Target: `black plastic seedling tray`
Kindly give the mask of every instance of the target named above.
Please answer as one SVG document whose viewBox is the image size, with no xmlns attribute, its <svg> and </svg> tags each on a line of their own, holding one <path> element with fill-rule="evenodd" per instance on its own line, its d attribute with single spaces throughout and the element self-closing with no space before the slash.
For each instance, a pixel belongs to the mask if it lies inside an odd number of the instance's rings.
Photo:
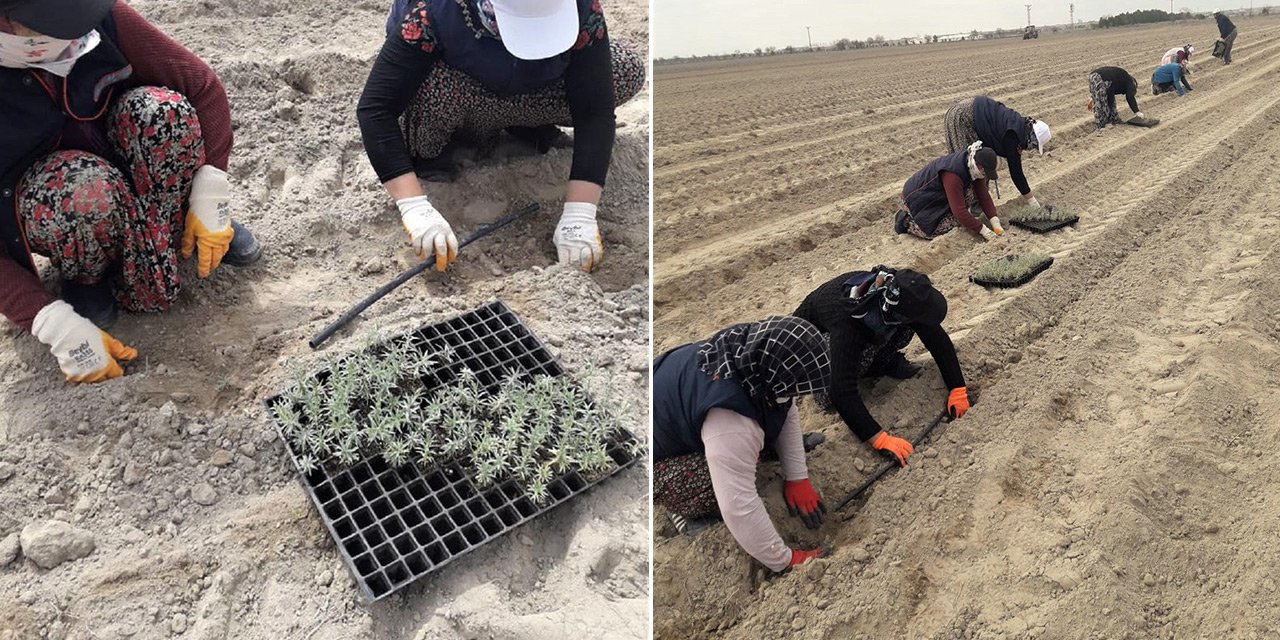
<svg viewBox="0 0 1280 640">
<path fill-rule="evenodd" d="M 1053 258 L 1050 256 L 1043 262 L 1019 278 L 1012 280 L 988 280 L 970 276 L 970 281 L 975 284 L 986 287 L 1003 288 L 1015 288 L 1023 285 L 1029 282 L 1042 272 L 1048 269 L 1053 263 Z M 1012 259 L 1012 257 L 1006 257 L 1005 259 Z"/>
<path fill-rule="evenodd" d="M 483 489 L 470 478 L 466 467 L 457 459 L 425 469 L 411 463 L 393 469 L 377 455 L 341 469 L 332 460 L 300 478 L 366 601 L 374 602 L 445 566 L 578 495 L 590 487 L 636 463 L 628 444 L 635 442 L 632 434 L 624 432 L 607 450 L 617 467 L 597 476 L 587 477 L 574 470 L 549 483 L 550 501 L 538 506 L 519 485 L 510 479 Z M 451 367 L 469 367 L 490 393 L 509 372 L 558 376 L 565 373 L 543 344 L 503 302 L 496 302 L 413 332 L 425 338 L 431 349 L 453 348 L 454 358 Z M 297 452 L 283 433 L 280 434 L 301 474 Z M 266 401 L 269 407 L 280 399 L 278 395 Z"/>
<path fill-rule="evenodd" d="M 1079 220 L 1079 216 L 1073 216 L 1069 218 L 1061 220 L 1013 220 L 1012 223 L 1017 226 L 1027 229 L 1035 233 L 1045 233 L 1076 224 Z"/>
</svg>

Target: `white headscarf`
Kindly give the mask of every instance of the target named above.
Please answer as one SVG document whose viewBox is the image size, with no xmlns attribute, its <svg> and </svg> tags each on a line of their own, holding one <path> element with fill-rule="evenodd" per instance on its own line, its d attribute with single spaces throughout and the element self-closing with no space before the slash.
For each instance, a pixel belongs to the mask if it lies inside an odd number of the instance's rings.
<svg viewBox="0 0 1280 640">
<path fill-rule="evenodd" d="M 65 77 L 69 75 L 77 60 L 96 48 L 101 42 L 100 34 L 95 30 L 80 38 L 69 40 L 59 39 L 41 35 L 37 36 L 23 36 L 0 32 L 0 67 L 24 69 L 29 68 L 42 69 L 61 77 Z"/>
<path fill-rule="evenodd" d="M 976 163 L 976 153 L 984 147 L 981 141 L 977 141 L 968 147 L 967 152 L 967 161 L 971 179 L 976 181 L 984 177 L 983 173 Z"/>
</svg>

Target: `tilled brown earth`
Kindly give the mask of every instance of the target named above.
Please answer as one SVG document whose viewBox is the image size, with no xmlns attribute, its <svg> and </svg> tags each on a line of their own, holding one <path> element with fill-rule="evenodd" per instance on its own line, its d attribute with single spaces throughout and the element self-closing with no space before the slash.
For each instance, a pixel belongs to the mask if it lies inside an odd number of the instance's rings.
<svg viewBox="0 0 1280 640">
<path fill-rule="evenodd" d="M 355 117 L 356 102 L 382 40 L 390 0 L 328 0 L 301 6 L 274 0 L 137 0 L 135 8 L 215 67 L 231 98 L 237 140 L 232 156 L 233 212 L 259 234 L 267 248 L 262 263 L 245 271 L 224 267 L 205 282 L 186 272 L 183 294 L 170 314 L 122 317 L 112 333 L 142 353 L 123 379 L 92 387 L 65 384 L 45 347 L 12 327 L 3 330 L 0 362 L 0 639 L 93 640 L 132 638 L 344 640 L 352 638 L 561 638 L 565 635 L 645 638 L 648 619 L 648 480 L 643 463 L 374 606 L 364 604 L 296 476 L 261 403 L 282 388 L 292 368 L 311 361 L 306 341 L 339 314 L 415 262 L 392 204 L 365 158 Z M 570 164 L 568 150 L 537 157 L 507 149 L 496 158 L 471 162 L 457 184 L 429 186 L 428 191 L 461 237 L 521 202 L 540 202 L 539 213 L 465 249 L 448 274 L 426 273 L 385 298 L 324 348 L 329 352 L 352 348 L 371 325 L 406 329 L 439 320 L 501 297 L 552 347 L 573 374 L 595 365 L 636 408 L 646 406 L 648 357 L 648 92 L 619 109 L 619 135 L 601 216 L 607 254 L 603 267 L 592 275 L 557 266 L 551 240 Z M 95 547 L 88 555 L 45 570 L 16 548 L 21 529 L 55 518 L 87 532 Z M 611 35 L 647 50 L 647 2 L 605 0 Z M 630 426 L 643 434 L 648 417 L 638 409 Z"/>
<path fill-rule="evenodd" d="M 1086 106 L 1085 73 L 1106 63 L 1128 67 L 1144 87 L 1163 50 L 1189 40 L 1206 51 L 1217 33 L 1208 22 L 991 43 L 790 56 L 767 60 L 659 68 L 655 109 L 656 347 L 659 351 L 708 334 L 726 324 L 792 310 L 810 289 L 838 273 L 879 263 L 923 269 L 950 299 L 947 322 L 971 386 L 980 388 L 982 401 L 962 420 L 941 426 L 930 443 L 862 499 L 812 533 L 787 516 L 776 471 L 762 473 L 761 490 L 786 538 L 797 545 L 834 544 L 834 556 L 779 578 L 764 578 L 721 527 L 692 538 L 673 536 L 659 513 L 655 575 L 656 627 L 661 637 L 1182 638 L 1274 637 L 1280 630 L 1274 490 L 1280 469 L 1270 452 L 1280 438 L 1280 332 L 1275 167 L 1280 150 L 1279 21 L 1242 19 L 1237 63 L 1229 68 L 1204 55 L 1187 98 L 1138 96 L 1146 114 L 1163 120 L 1154 130 L 1119 127 L 1094 133 Z M 1073 228 L 1042 236 L 1015 229 L 1004 239 L 984 244 L 958 232 L 929 243 L 891 232 L 891 215 L 902 180 L 942 151 L 941 117 L 952 101 L 983 92 L 1054 125 L 1054 151 L 1025 163 L 1038 198 L 1079 208 L 1083 219 Z M 805 427 L 829 438 L 809 459 L 812 477 L 831 505 L 880 462 L 834 417 L 805 406 Z M 913 380 L 865 387 L 870 409 L 884 424 L 909 436 L 936 414 L 946 395 L 935 368 Z M 986 291 L 966 279 L 985 260 L 1031 250 L 1054 255 L 1055 266 L 1022 289 Z M 928 355 L 915 344 L 908 356 L 927 363 Z M 1017 193 L 1004 181 L 1005 200 Z"/>
</svg>

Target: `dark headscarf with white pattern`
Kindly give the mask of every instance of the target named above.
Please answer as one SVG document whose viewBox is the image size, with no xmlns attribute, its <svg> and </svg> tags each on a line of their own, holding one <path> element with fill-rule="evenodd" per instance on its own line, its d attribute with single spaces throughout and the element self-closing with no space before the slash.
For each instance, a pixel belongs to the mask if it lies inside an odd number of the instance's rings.
<svg viewBox="0 0 1280 640">
<path fill-rule="evenodd" d="M 699 346 L 699 369 L 718 378 L 737 380 L 755 401 L 765 404 L 826 391 L 830 385 L 831 371 L 827 343 L 822 333 L 809 322 L 792 316 L 773 316 L 760 321 L 735 325 L 722 330 Z"/>
</svg>

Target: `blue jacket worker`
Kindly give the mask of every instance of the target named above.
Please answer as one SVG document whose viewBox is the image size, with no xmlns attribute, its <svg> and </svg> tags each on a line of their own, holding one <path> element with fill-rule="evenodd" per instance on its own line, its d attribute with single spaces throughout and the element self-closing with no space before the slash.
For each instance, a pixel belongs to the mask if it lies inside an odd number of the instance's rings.
<svg viewBox="0 0 1280 640">
<path fill-rule="evenodd" d="M 1176 91 L 1178 96 L 1184 96 L 1186 92 L 1193 90 L 1185 75 L 1185 64 L 1173 63 L 1159 66 L 1152 77 L 1153 95 L 1158 95 L 1172 91 Z"/>
</svg>

